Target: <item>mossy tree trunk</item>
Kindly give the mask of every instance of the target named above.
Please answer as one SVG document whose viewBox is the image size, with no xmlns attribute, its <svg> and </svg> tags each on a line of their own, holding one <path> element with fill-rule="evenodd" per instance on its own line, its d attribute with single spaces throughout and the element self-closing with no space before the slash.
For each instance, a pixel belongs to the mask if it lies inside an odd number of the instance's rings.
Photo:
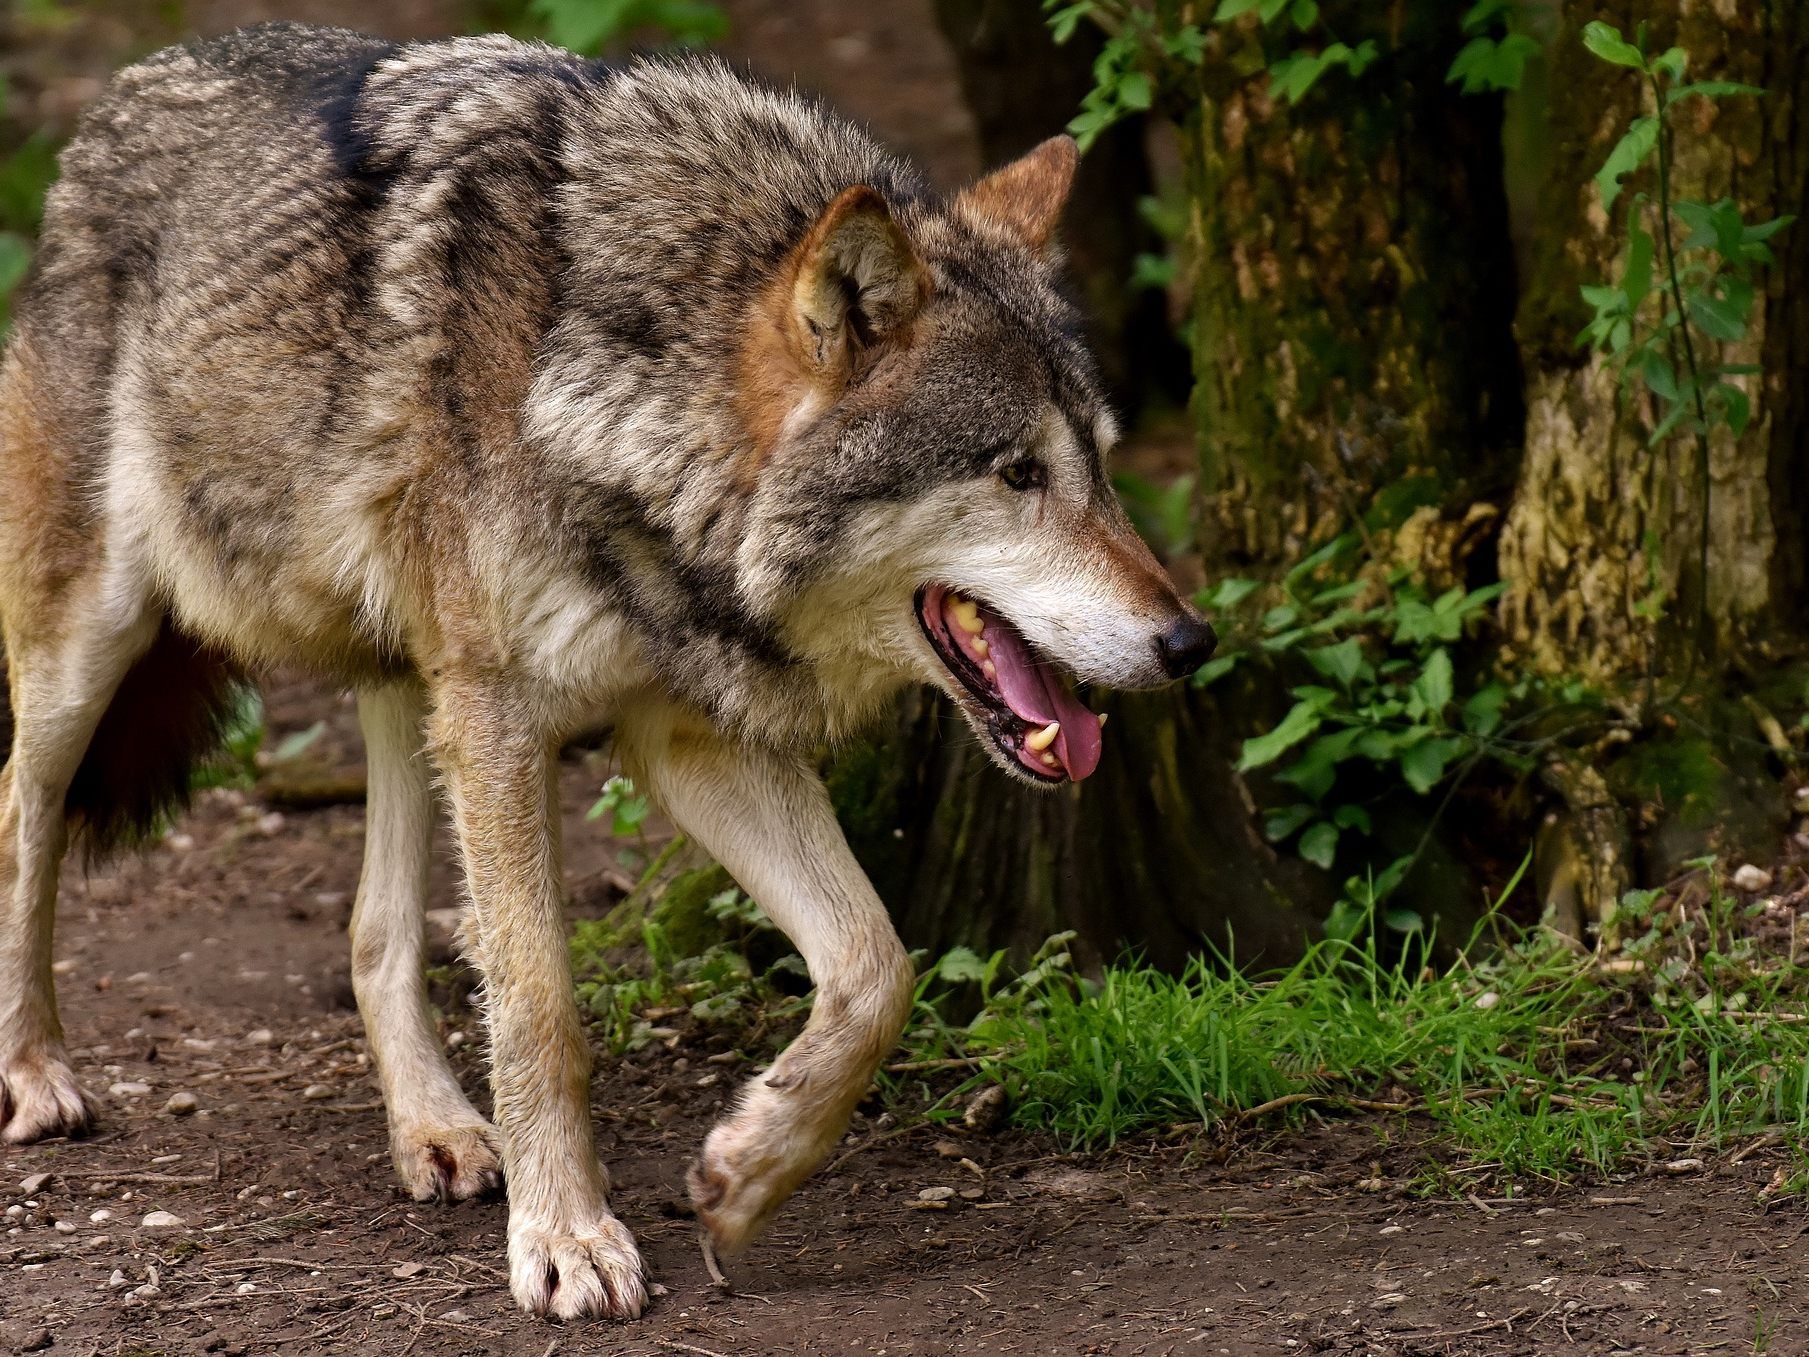
<svg viewBox="0 0 1809 1357">
<path fill-rule="evenodd" d="M 1295 561 L 1389 491 L 1396 518 L 1419 502 L 1449 506 L 1497 497 L 1509 476 L 1521 425 L 1520 373 L 1511 328 L 1515 276 L 1502 174 L 1500 97 L 1462 95 L 1444 78 L 1461 40 L 1456 11 L 1440 4 L 1363 3 L 1325 5 L 1327 26 L 1349 45 L 1374 38 L 1381 55 L 1360 77 L 1331 72 L 1297 106 L 1276 100 L 1261 69 L 1302 40 L 1246 21 L 1215 31 L 1222 50 L 1202 67 L 1198 98 L 1183 123 L 1195 313 L 1195 398 L 1202 472 L 1200 538 L 1209 569 L 1262 572 Z"/>
<path fill-rule="evenodd" d="M 1511 339 L 1512 269 L 1500 168 L 1500 99 L 1459 99 L 1442 80 L 1461 38 L 1455 14 L 1390 40 L 1387 5 L 1364 5 L 1334 14 L 1341 37 L 1372 20 L 1388 50 L 1359 82 L 1333 76 L 1296 111 L 1269 99 L 1255 30 L 1233 30 L 1184 101 L 1201 464 L 1200 536 L 1209 571 L 1275 570 L 1344 526 L 1392 485 L 1459 508 L 1511 481 L 1506 458 L 1518 436 L 1520 375 Z M 1083 785 L 1042 794 L 1007 783 L 938 701 L 913 698 L 889 739 L 841 759 L 831 785 L 852 839 L 912 946 L 1033 947 L 1051 932 L 1074 927 L 1099 955 L 1129 947 L 1166 966 L 1211 945 L 1278 960 L 1300 948 L 1335 893 L 1330 878 L 1262 841 L 1251 791 L 1233 769 L 1242 736 L 1279 714 L 1274 681 L 1244 673 L 1211 689 L 1113 695 L 1101 769 Z"/>
<path fill-rule="evenodd" d="M 1802 222 L 1772 240 L 1780 263 L 1765 272 L 1745 343 L 1731 346 L 1727 361 L 1760 364 L 1763 377 L 1739 378 L 1752 398 L 1753 420 L 1740 438 L 1722 427 L 1711 436 L 1707 579 L 1698 565 L 1705 506 L 1695 450 L 1686 436 L 1647 446 L 1657 416 L 1643 390 L 1623 391 L 1606 360 L 1580 352 L 1575 339 L 1590 315 L 1578 286 L 1609 281 L 1627 239 L 1627 213 L 1638 193 L 1657 196 L 1653 169 L 1629 178 L 1612 214 L 1604 211 L 1592 177 L 1631 118 L 1652 111 L 1652 97 L 1634 72 L 1606 65 L 1584 49 L 1579 33 L 1592 18 L 1616 23 L 1628 36 L 1644 21 L 1654 53 L 1676 43 L 1688 50 L 1690 80 L 1734 80 L 1765 87 L 1765 98 L 1689 99 L 1676 106 L 1673 196 L 1707 202 L 1733 197 L 1749 221 L 1809 211 L 1809 7 L 1798 3 L 1702 4 L 1692 0 L 1593 0 L 1563 4 L 1552 48 L 1543 182 L 1518 328 L 1527 363 L 1525 459 L 1500 545 L 1504 621 L 1516 659 L 1535 671 L 1583 676 L 1605 687 L 1626 689 L 1650 672 L 1709 674 L 1758 663 L 1801 640 L 1805 614 L 1805 520 L 1809 515 L 1809 316 L 1809 231 Z M 1707 634 L 1698 636 L 1698 610 L 1706 612 Z"/>
<path fill-rule="evenodd" d="M 1161 251 L 1165 244 L 1140 214 L 1139 201 L 1154 191 L 1145 119 L 1137 116 L 1108 129 L 1082 163 L 1071 196 L 1063 240 L 1108 387 L 1121 408 L 1133 417 L 1148 404 L 1185 401 L 1188 381 L 1186 352 L 1168 324 L 1164 295 L 1155 290 L 1131 286 L 1138 253 Z M 965 102 L 974 119 L 983 164 L 1002 165 L 1064 129 L 1092 85 L 1092 65 L 1101 43 L 1099 32 L 1085 25 L 1064 45 L 1054 43 L 1041 0 L 935 0 L 936 18 L 954 56 Z"/>
</svg>

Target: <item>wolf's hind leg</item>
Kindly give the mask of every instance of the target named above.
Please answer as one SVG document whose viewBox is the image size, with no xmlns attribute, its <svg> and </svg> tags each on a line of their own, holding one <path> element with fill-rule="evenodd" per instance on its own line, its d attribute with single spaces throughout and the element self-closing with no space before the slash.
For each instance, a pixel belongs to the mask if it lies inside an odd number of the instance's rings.
<svg viewBox="0 0 1809 1357">
<path fill-rule="evenodd" d="M 59 864 L 69 841 L 65 799 L 95 731 L 132 663 L 147 649 L 156 633 L 157 617 L 109 588 L 96 587 L 86 605 L 67 604 L 59 626 L 36 617 L 40 630 L 12 636 L 8 658 L 14 730 L 11 755 L 0 774 L 0 1142 L 19 1143 L 84 1132 L 92 1121 L 92 1108 L 68 1063 L 56 1005 L 51 963 Z"/>
<path fill-rule="evenodd" d="M 818 990 L 807 1027 L 767 1072 L 746 1084 L 737 1108 L 710 1132 L 690 1176 L 691 1200 L 718 1248 L 729 1255 L 746 1245 L 837 1142 L 885 1053 L 895 1044 L 908 1016 L 914 988 L 913 969 L 881 903 L 847 845 L 818 776 L 801 762 L 692 729 L 678 732 L 622 729 L 617 744 L 679 825 L 712 852 L 799 948 Z"/>
<path fill-rule="evenodd" d="M 359 694 L 359 715 L 368 757 L 367 845 L 351 927 L 354 988 L 387 1106 L 393 1162 L 400 1179 L 416 1200 L 465 1200 L 497 1189 L 501 1173 L 500 1147 L 494 1128 L 470 1105 L 447 1063 L 431 1019 L 424 980 L 423 916 L 432 839 L 432 799 L 424 748 L 425 703 L 414 683 L 399 683 Z"/>
</svg>

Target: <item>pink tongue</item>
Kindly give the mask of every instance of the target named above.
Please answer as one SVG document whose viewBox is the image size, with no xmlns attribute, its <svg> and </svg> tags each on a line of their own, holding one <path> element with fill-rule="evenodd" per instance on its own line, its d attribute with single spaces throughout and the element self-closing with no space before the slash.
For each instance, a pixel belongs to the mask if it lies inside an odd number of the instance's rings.
<svg viewBox="0 0 1809 1357">
<path fill-rule="evenodd" d="M 1055 720 L 1062 726 L 1053 747 L 1071 780 L 1078 781 L 1090 775 L 1098 765 L 1102 743 L 1097 715 L 1084 705 L 1063 680 L 1030 652 L 1022 638 L 1008 622 L 989 610 L 983 610 L 990 656 L 996 668 L 996 681 L 1010 709 L 1023 720 L 1043 727 Z"/>
</svg>

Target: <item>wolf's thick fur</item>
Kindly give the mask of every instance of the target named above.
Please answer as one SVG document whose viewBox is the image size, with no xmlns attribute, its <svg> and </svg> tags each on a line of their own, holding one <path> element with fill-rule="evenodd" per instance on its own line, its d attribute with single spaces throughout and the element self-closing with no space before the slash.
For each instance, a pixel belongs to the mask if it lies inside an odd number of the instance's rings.
<svg viewBox="0 0 1809 1357">
<path fill-rule="evenodd" d="M 745 1244 L 833 1144 L 909 1009 L 913 974 L 882 908 L 845 846 L 808 757 L 917 680 L 948 690 L 1006 769 L 1031 781 L 1085 775 L 1098 746 L 1042 726 L 1053 663 L 1095 682 L 1152 684 L 1197 666 L 1211 639 L 1125 523 L 1102 466 L 1113 431 L 1047 247 L 1073 167 L 1072 143 L 1054 140 L 950 200 L 827 112 L 700 59 L 611 70 L 544 47 L 492 37 L 399 46 L 336 30 L 277 25 L 158 54 L 118 76 L 67 149 L 0 382 L 0 608 L 16 727 L 0 795 L 0 1134 L 14 1142 L 82 1129 L 91 1114 L 64 1054 L 48 968 L 58 860 L 71 833 L 116 840 L 179 798 L 241 668 L 300 662 L 358 688 L 370 760 L 369 839 L 352 929 L 354 983 L 388 1108 L 397 1171 L 416 1197 L 471 1197 L 508 1178 L 511 1288 L 535 1312 L 632 1316 L 645 1304 L 640 1258 L 610 1210 L 586 1112 L 590 1061 L 564 962 L 552 756 L 574 729 L 610 722 L 624 761 L 792 935 L 820 988 L 808 1028 L 708 1137 L 691 1181 L 700 1219 L 725 1250 Z M 496 1125 L 470 1107 L 443 1060 L 421 989 L 421 923 L 435 778 L 449 799 L 472 898 L 472 952 L 485 977 Z"/>
</svg>

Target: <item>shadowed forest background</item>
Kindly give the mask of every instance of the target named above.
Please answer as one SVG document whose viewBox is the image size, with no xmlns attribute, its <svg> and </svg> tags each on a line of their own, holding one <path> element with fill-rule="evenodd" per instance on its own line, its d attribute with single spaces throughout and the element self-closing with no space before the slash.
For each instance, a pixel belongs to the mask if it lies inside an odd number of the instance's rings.
<svg viewBox="0 0 1809 1357">
<path fill-rule="evenodd" d="M 856 1128 L 864 1147 L 928 1133 L 1043 1137 L 997 1151 L 1185 1153 L 1154 1175 L 1177 1197 L 1289 1134 L 1275 1180 L 1348 1199 L 1468 1201 L 1438 1250 L 1539 1193 L 1596 1192 L 1626 1253 L 1644 1225 L 1641 1178 L 1678 1179 L 1669 1230 L 1732 1241 L 1809 1194 L 1809 1019 L 1798 961 L 1809 876 L 1809 222 L 1809 5 L 1781 0 L 921 0 L 858 7 L 835 0 L 254 0 L 18 0 L 0 18 L 0 301 L 25 273 L 56 150 L 113 69 L 168 43 L 274 18 L 343 24 L 400 39 L 503 29 L 610 58 L 693 45 L 820 94 L 953 189 L 1067 127 L 1085 151 L 1061 241 L 1126 433 L 1115 481 L 1145 537 L 1220 628 L 1221 651 L 1196 681 L 1159 693 L 1090 695 L 1110 718 L 1098 774 L 1049 794 L 1007 783 L 936 696 L 915 692 L 865 743 L 821 753 L 842 823 L 921 966 L 917 1016 Z M 597 1044 L 667 1135 L 663 1092 L 782 1046 L 810 1000 L 802 963 L 731 880 L 672 833 L 596 737 L 565 754 L 574 979 Z M 202 807 L 136 864 L 78 888 L 89 911 L 167 891 L 173 908 L 289 910 L 292 922 L 344 922 L 336 859 L 354 851 L 364 779 L 347 699 L 301 674 L 277 674 L 247 701 Z M 1560 1351 L 1487 1345 L 1504 1311 L 1462 1289 L 1419 1314 L 1427 1351 Z M 1732 1331 L 1755 1352 L 1805 1321 L 1787 1280 L 1755 1261 Z M 467 973 L 442 929 L 457 899 L 442 879 L 433 992 L 450 1041 L 479 1040 Z M 1654 1336 L 1628 1290 L 1580 1332 L 1578 1352 Z M 1269 1314 L 1265 1341 L 1332 1329 L 1319 1296 Z M 296 859 L 256 865 L 284 815 L 305 837 Z M 342 966 L 309 1000 L 352 1021 Z M 243 973 L 216 978 L 223 1005 L 263 1003 Z"/>
<path fill-rule="evenodd" d="M 1788 842 L 1786 783 L 1804 743 L 1805 474 L 1807 306 L 1787 284 L 1809 235 L 1787 229 L 1808 183 L 1800 91 L 1809 22 L 1798 5 L 1479 3 L 1472 6 L 1227 0 L 1215 5 L 947 0 L 861 28 L 834 5 L 724 6 L 689 0 L 532 0 L 524 6 L 405 2 L 365 13 L 319 0 L 281 15 L 375 27 L 399 37 L 502 27 L 597 53 L 700 44 L 817 91 L 918 159 L 949 189 L 1071 123 L 1087 151 L 1064 238 L 1107 379 L 1135 433 L 1119 460 L 1119 485 L 1146 534 L 1219 620 L 1228 642 L 1201 682 L 1182 692 L 1105 699 L 1114 723 L 1100 774 L 1050 797 L 1006 785 L 928 696 L 911 699 L 890 735 L 828 757 L 843 818 L 912 945 L 1028 951 L 1065 928 L 1102 960 L 1130 947 L 1168 967 L 1209 946 L 1281 961 L 1324 927 L 1465 932 L 1531 850 L 1517 912 L 1583 940 L 1629 888 L 1664 885 L 1695 858 L 1768 859 Z M 167 41 L 271 17 L 277 10 L 243 3 L 77 5 L 28 0 L 8 20 L 0 282 L 21 273 L 56 145 L 113 66 Z M 1584 43 L 1591 22 L 1646 54 Z"/>
</svg>

